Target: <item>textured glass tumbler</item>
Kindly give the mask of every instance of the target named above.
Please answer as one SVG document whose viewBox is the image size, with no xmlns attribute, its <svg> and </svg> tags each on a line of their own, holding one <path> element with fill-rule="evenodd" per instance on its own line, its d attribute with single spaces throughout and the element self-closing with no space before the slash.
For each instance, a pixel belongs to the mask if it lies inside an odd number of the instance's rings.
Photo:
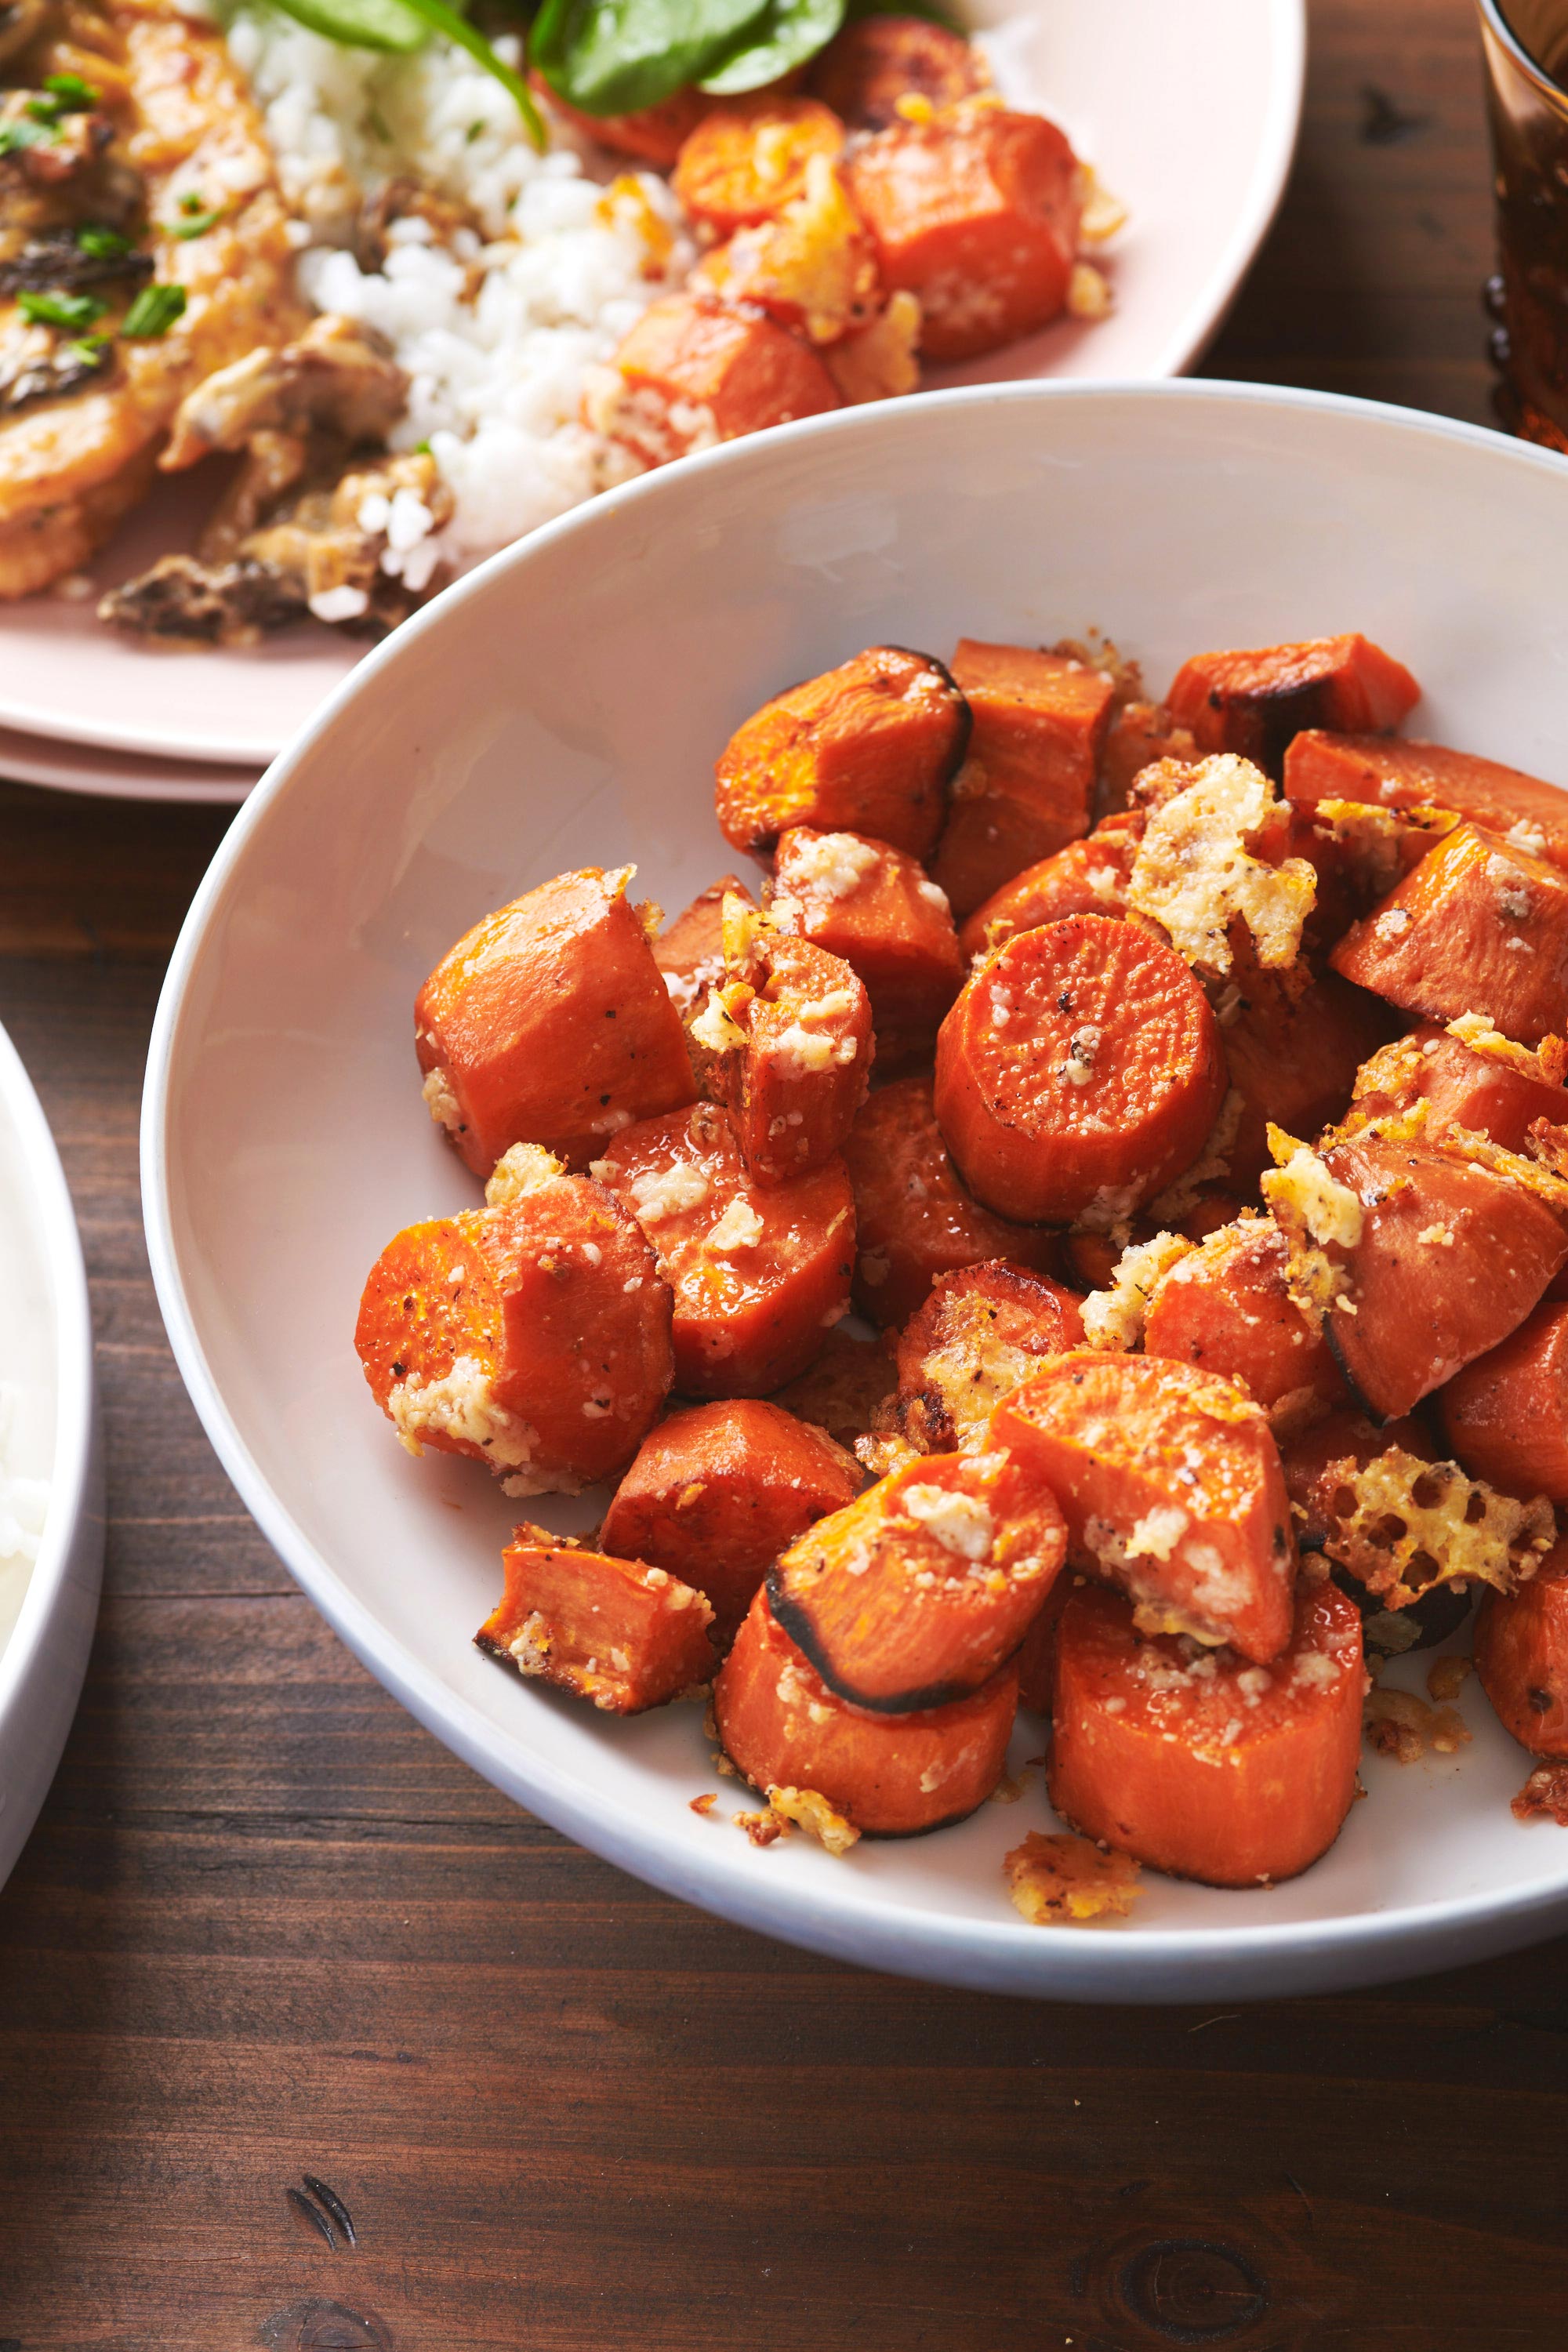
<svg viewBox="0 0 1568 2352">
<path fill-rule="evenodd" d="M 1488 284 L 1486 302 L 1495 320 L 1490 351 L 1500 376 L 1495 404 L 1508 429 L 1559 450 L 1568 451 L 1568 0 L 1478 0 L 1486 66 L 1488 102 L 1495 162 L 1499 273 Z"/>
</svg>

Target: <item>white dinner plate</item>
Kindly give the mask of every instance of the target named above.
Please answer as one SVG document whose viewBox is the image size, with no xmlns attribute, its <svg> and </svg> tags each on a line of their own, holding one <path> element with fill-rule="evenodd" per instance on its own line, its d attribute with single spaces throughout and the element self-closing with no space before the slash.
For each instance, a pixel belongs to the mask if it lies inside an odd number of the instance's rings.
<svg viewBox="0 0 1568 2352">
<path fill-rule="evenodd" d="M 48 1497 L 36 1560 L 0 1560 L 0 1884 L 10 1873 L 51 1780 L 78 1701 L 96 1614 L 104 1545 L 90 1315 L 79 1241 L 65 1178 L 37 1097 L 8 1037 L 0 1029 L 0 1384 L 15 1393 L 5 1443 L 7 1468 L 30 1479 L 48 1482 Z"/>
<path fill-rule="evenodd" d="M 1189 368 L 1217 328 L 1270 221 L 1289 173 L 1300 117 L 1305 47 L 1304 0 L 976 0 L 966 13 L 978 30 L 1005 23 L 1011 29 L 998 63 L 1009 95 L 1057 116 L 1131 213 L 1113 250 L 1117 310 L 1091 327 L 1067 321 L 986 360 L 931 373 L 933 385 L 1030 377 L 1157 379 Z M 263 767 L 321 705 L 363 649 L 315 623 L 302 624 L 255 651 L 160 654 L 112 635 L 95 620 L 92 603 L 47 598 L 6 608 L 0 619 L 0 727 L 155 758 Z M 193 545 L 210 491 L 197 477 L 163 483 L 92 570 L 102 587 L 132 576 L 165 551 Z"/>
<path fill-rule="evenodd" d="M 1049 1817 L 1041 1790 L 925 1840 L 860 1845 L 837 1862 L 799 1837 L 759 1853 L 727 1821 L 743 1792 L 714 1779 L 694 1708 L 617 1722 L 515 1678 L 470 1645 L 500 1586 L 499 1551 L 516 1509 L 468 1462 L 405 1454 L 368 1397 L 351 1341 L 361 1283 L 395 1230 L 478 1200 L 421 1102 L 411 1035 L 415 988 L 455 938 L 483 913 L 563 867 L 637 861 L 640 888 L 675 909 L 732 862 L 711 814 L 711 761 L 739 720 L 775 689 L 879 640 L 948 653 L 959 635 L 1048 643 L 1098 623 L 1163 686 L 1189 652 L 1363 629 L 1411 665 L 1428 688 L 1411 729 L 1562 779 L 1568 658 L 1557 591 L 1568 530 L 1568 462 L 1469 426 L 1322 395 L 1183 382 L 1140 387 L 1010 385 L 906 399 L 723 448 L 609 495 L 492 560 L 376 651 L 269 773 L 225 840 L 179 940 L 154 1029 L 143 1118 L 143 1186 L 153 1270 L 180 1369 L 223 1463 L 279 1553 L 352 1647 L 422 1721 L 494 1783 L 635 1874 L 753 1927 L 874 1965 L 996 1990 L 1104 1999 L 1228 1998 L 1370 1981 L 1510 1947 L 1568 1921 L 1568 1835 L 1508 1810 L 1529 1768 L 1471 1680 L 1462 1701 L 1474 1745 L 1410 1768 L 1367 1757 L 1368 1796 L 1318 1867 L 1269 1891 L 1220 1892 L 1151 1875 L 1130 1922 L 1097 1932 L 1026 1926 L 1003 1892 L 1003 1853 Z M 533 1513 L 581 1527 L 603 1506 L 592 1497 Z M 1038 1751 L 1040 1726 L 1024 1722 L 1014 1760 Z M 717 1787 L 721 1805 L 701 1820 L 688 1800 Z"/>
</svg>

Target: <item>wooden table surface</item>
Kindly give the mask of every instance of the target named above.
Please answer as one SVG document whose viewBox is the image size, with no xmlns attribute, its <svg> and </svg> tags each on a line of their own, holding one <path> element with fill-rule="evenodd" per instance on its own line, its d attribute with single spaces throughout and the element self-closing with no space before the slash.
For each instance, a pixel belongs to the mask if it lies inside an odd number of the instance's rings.
<svg viewBox="0 0 1568 2352">
<path fill-rule="evenodd" d="M 1250 2008 L 1089 2010 L 979 1998 L 858 1973 L 761 1940 L 648 1891 L 513 1809 L 426 1735 L 350 1658 L 250 1526 L 203 1439 L 167 1351 L 143 1257 L 134 1149 L 142 1057 L 164 957 L 225 814 L 91 802 L 0 785 L 0 1012 L 41 1087 L 75 1192 L 95 1291 L 112 1510 L 103 1612 L 81 1712 L 44 1816 L 0 1902 L 0 2352 L 226 2352 L 236 2347 L 699 2352 L 1132 2352 L 1214 2344 L 1249 2352 L 1547 2352 L 1568 2342 L 1563 2146 L 1568 2125 L 1568 1943 L 1394 1990 Z M 1489 262 L 1488 181 L 1469 0 L 1316 0 L 1306 137 L 1283 216 L 1213 359 L 1211 372 L 1330 387 L 1485 419 L 1489 392 L 1478 291 Z M 312 2174 L 352 2211 L 359 2244 L 331 2247 L 286 2193 Z"/>
</svg>

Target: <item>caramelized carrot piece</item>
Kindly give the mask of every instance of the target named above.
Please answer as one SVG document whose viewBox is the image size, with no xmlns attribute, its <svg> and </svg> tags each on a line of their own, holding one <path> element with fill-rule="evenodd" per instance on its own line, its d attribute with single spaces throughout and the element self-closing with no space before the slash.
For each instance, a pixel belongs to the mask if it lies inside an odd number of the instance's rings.
<svg viewBox="0 0 1568 2352">
<path fill-rule="evenodd" d="M 692 1034 L 718 1050 L 703 1078 L 704 1092 L 728 1107 L 747 1171 L 757 1184 L 777 1186 L 823 1166 L 838 1151 L 867 1094 L 874 1045 L 870 1003 L 860 980 L 846 962 L 800 938 L 759 929 L 742 967 L 745 977 L 729 981 L 720 992 L 714 1017 L 700 1019 Z"/>
<path fill-rule="evenodd" d="M 921 123 L 901 121 L 859 144 L 846 161 L 846 176 L 852 199 L 867 224 L 884 284 L 916 294 L 922 310 L 921 348 L 928 359 L 954 362 L 994 351 L 1048 324 L 1064 308 L 1078 246 L 1082 204 L 1079 166 L 1066 135 L 1041 116 L 989 108 L 963 108 Z"/>
<path fill-rule="evenodd" d="M 966 761 L 954 783 L 952 804 L 931 870 L 962 919 L 1021 871 L 1087 833 L 1101 751 L 1116 691 L 1110 679 L 1086 662 L 1054 652 L 963 639 L 951 667 L 973 714 L 973 730 Z"/>
<path fill-rule="evenodd" d="M 880 131 L 900 120 L 900 100 L 912 98 L 939 111 L 978 91 L 987 80 L 973 49 L 963 36 L 921 17 L 879 14 L 847 24 L 815 61 L 809 78 L 810 91 L 852 129 Z"/>
<path fill-rule="evenodd" d="M 878 1068 L 883 1074 L 933 1045 L 937 1027 L 957 993 L 964 974 L 953 921 L 945 896 L 909 854 L 859 834 L 798 827 L 779 836 L 770 914 L 782 929 L 797 934 L 851 966 L 868 991 L 876 1031 Z"/>
<path fill-rule="evenodd" d="M 833 1692 L 777 1623 L 761 1589 L 714 1685 L 714 1716 L 725 1751 L 744 1777 L 763 1791 L 777 1787 L 812 1790 L 865 1834 L 908 1837 L 964 1818 L 989 1796 L 1002 1776 L 1016 1708 L 1017 1670 L 1006 1664 L 976 1693 L 937 1708 L 891 1716 L 858 1709 Z"/>
<path fill-rule="evenodd" d="M 618 1487 L 598 1535 L 602 1549 L 620 1558 L 655 1564 L 680 1576 L 706 1597 L 713 1612 L 715 1641 L 727 1646 L 770 1565 L 784 1548 L 819 1518 L 851 1503 L 862 1484 L 857 1465 L 823 1433 L 773 1403 L 749 1400 L 710 1403 L 673 1413 L 648 1435 Z"/>
<path fill-rule="evenodd" d="M 1471 1475 L 1525 1499 L 1544 1493 L 1554 1505 L 1568 1506 L 1568 1303 L 1542 1303 L 1499 1346 L 1468 1364 L 1439 1391 L 1437 1402 L 1441 1426 L 1453 1454 Z"/>
<path fill-rule="evenodd" d="M 1485 1013 L 1505 1034 L 1530 1045 L 1568 1025 L 1568 877 L 1542 859 L 1467 823 L 1446 834 L 1373 914 L 1352 928 L 1332 950 L 1331 961 L 1338 971 L 1410 1013 L 1447 1021 L 1472 1012 Z"/>
<path fill-rule="evenodd" d="M 1196 656 L 1183 665 L 1165 698 L 1174 720 L 1191 730 L 1202 753 L 1230 751 L 1246 756 L 1278 778 L 1288 746 L 1301 729 L 1317 728 L 1373 732 L 1394 730 L 1419 698 L 1420 686 L 1404 667 L 1361 635 L 1349 635 L 1246 652 L 1219 652 Z"/>
<path fill-rule="evenodd" d="M 818 156 L 836 162 L 845 147 L 844 125 L 829 109 L 814 99 L 762 94 L 710 106 L 683 142 L 670 184 L 690 218 L 721 237 L 776 216 L 804 194 L 811 158 Z"/>
<path fill-rule="evenodd" d="M 969 982 L 939 1034 L 934 1097 L 938 1119 L 954 1161 L 975 1196 L 1000 1214 L 1022 1220 L 1070 1220 L 1099 1205 L 1110 1223 L 1155 1195 L 1198 1156 L 1225 1099 L 1227 1077 L 1216 1023 L 1202 988 L 1183 959 L 1142 927 L 1085 915 L 1017 936 L 990 956 Z"/>
<path fill-rule="evenodd" d="M 905 1465 L 846 1507 L 821 1520 L 784 1552 L 767 1580 L 772 1613 L 829 1686 L 858 1706 L 896 1715 L 942 1705 L 977 1690 L 1017 1648 L 1063 1562 L 1067 1540 L 1062 1517 L 1048 1488 L 1001 1452 L 991 1454 L 933 1454 Z"/>
<path fill-rule="evenodd" d="M 1568 1540 L 1551 1550 L 1533 1578 L 1507 1595 L 1492 1590 L 1483 1596 L 1476 1625 L 1475 1661 L 1479 1681 L 1506 1730 L 1533 1755 L 1568 1759 Z"/>
<path fill-rule="evenodd" d="M 855 1300 L 861 1311 L 879 1325 L 901 1325 L 921 1306 L 938 1275 L 998 1258 L 1041 1272 L 1055 1271 L 1058 1251 L 1056 1237 L 1042 1228 L 1014 1223 L 984 1209 L 972 1198 L 955 1171 L 936 1122 L 931 1083 L 909 1076 L 872 1094 L 855 1122 L 843 1153 L 854 1186 L 859 1253 L 855 1277 Z"/>
<path fill-rule="evenodd" d="M 992 1438 L 1054 1491 L 1068 1522 L 1069 1555 L 1077 1566 L 1109 1577 L 1133 1596 L 1141 1625 L 1230 1643 L 1260 1664 L 1275 1656 L 1289 1639 L 1295 1557 L 1279 1451 L 1262 1412 L 1236 1383 L 1172 1360 L 1086 1350 L 1051 1361 L 996 1407 Z"/>
<path fill-rule="evenodd" d="M 1314 1135 L 1348 1110 L 1360 1066 L 1382 1046 L 1389 1033 L 1390 1016 L 1381 1001 L 1331 972 L 1314 975 L 1303 961 L 1279 971 L 1260 970 L 1250 958 L 1237 964 L 1238 1000 L 1221 1031 L 1230 1083 L 1241 1097 L 1234 1132 L 1226 1154 L 1226 1173 L 1233 1182 L 1249 1187 L 1271 1162 L 1267 1131 L 1270 1123 L 1293 1135 Z"/>
<path fill-rule="evenodd" d="M 748 852 L 766 850 L 789 828 L 800 825 L 859 832 L 924 859 L 934 847 L 945 814 L 948 783 L 963 758 L 971 726 L 967 704 L 947 671 L 929 655 L 878 646 L 777 697 L 748 719 L 731 740 L 716 766 L 716 810 L 721 829 L 732 846 Z"/>
<path fill-rule="evenodd" d="M 1435 808 L 1451 811 L 1486 830 L 1515 836 L 1518 845 L 1562 868 L 1568 868 L 1568 794 L 1540 779 L 1476 755 L 1422 741 L 1307 730 L 1294 738 L 1284 761 L 1284 788 L 1289 800 L 1306 809 L 1323 802 L 1362 802 L 1398 810 Z"/>
<path fill-rule="evenodd" d="M 664 978 L 666 990 L 684 1020 L 700 1013 L 713 989 L 726 978 L 723 946 L 723 901 L 727 897 L 738 899 L 749 908 L 752 902 L 744 882 L 730 874 L 706 887 L 680 914 L 671 920 L 652 944 L 655 963 Z"/>
<path fill-rule="evenodd" d="M 1174 1357 L 1240 1382 L 1266 1412 L 1288 1400 L 1298 1405 L 1344 1401 L 1344 1383 L 1327 1343 L 1289 1292 L 1289 1253 L 1285 1236 L 1269 1218 L 1253 1217 L 1218 1229 L 1168 1271 L 1152 1294 L 1145 1320 L 1144 1349 L 1149 1357 Z"/>
<path fill-rule="evenodd" d="M 1079 1831 L 1166 1873 L 1219 1885 L 1247 1886 L 1287 1879 L 1308 1868 L 1333 1843 L 1354 1799 L 1365 1678 L 1359 1615 L 1352 1601 L 1329 1583 L 1300 1588 L 1289 1645 L 1271 1665 L 1247 1664 L 1231 1652 L 1200 1652 L 1178 1638 L 1141 1639 L 1129 1604 L 1117 1594 L 1088 1588 L 1071 1592 L 1058 1625 L 1048 1787 L 1057 1811 Z"/>
<path fill-rule="evenodd" d="M 1101 751 L 1100 806 L 1103 816 L 1127 809 L 1133 783 L 1144 768 L 1168 759 L 1188 765 L 1199 758 L 1198 747 L 1191 730 L 1177 723 L 1166 706 L 1135 698 L 1123 704 L 1114 714 Z"/>
<path fill-rule="evenodd" d="M 962 953 L 971 960 L 1000 946 L 1017 934 L 1079 913 L 1121 918 L 1127 913 L 1127 889 L 1144 822 L 1141 811 L 1106 819 L 1086 838 L 1074 842 L 1016 875 L 984 901 L 963 925 L 958 938 Z"/>
<path fill-rule="evenodd" d="M 1336 1238 L 1325 1244 L 1325 1256 L 1342 1269 L 1346 1287 L 1330 1307 L 1325 1332 L 1355 1396 L 1379 1419 L 1402 1414 L 1506 1337 L 1537 1304 L 1549 1280 L 1568 1259 L 1568 1233 L 1549 1201 L 1505 1173 L 1414 1139 L 1398 1141 L 1372 1133 L 1353 1136 L 1326 1150 L 1321 1164 L 1334 1185 Z"/>
<path fill-rule="evenodd" d="M 642 1123 L 618 1136 L 595 1170 L 642 1225 L 674 1295 L 675 1388 L 688 1396 L 706 1398 L 765 1394 L 805 1370 L 822 1343 L 824 1334 L 847 1311 L 854 1255 L 854 1198 L 847 1171 L 837 1160 L 787 1184 L 763 1189 L 750 1181 L 728 1116 L 717 1107 L 703 1103 L 691 1111 Z"/>
<path fill-rule="evenodd" d="M 543 1170 L 535 1186 L 506 1204 L 413 1225 L 388 1244 L 366 1280 L 355 1342 L 371 1391 L 409 1447 L 462 1454 L 507 1476 L 510 1493 L 570 1492 L 613 1473 L 628 1461 L 656 1416 L 672 1381 L 671 1300 L 647 1243 L 626 1210 L 598 1183 L 560 1175 L 542 1153 Z"/>
<path fill-rule="evenodd" d="M 426 982 L 416 1001 L 416 1045 L 426 1103 L 468 1168 L 484 1177 L 514 1142 L 536 1142 L 580 1167 L 619 1126 L 690 1102 L 695 1090 L 680 1024 L 654 961 L 642 919 L 625 895 L 635 867 L 605 873 L 595 868 L 562 876 L 488 917 L 456 944 Z"/>
<path fill-rule="evenodd" d="M 659 299 L 647 309 L 615 353 L 612 382 L 593 400 L 590 422 L 650 468 L 692 451 L 842 405 L 832 377 L 807 344 L 765 315 L 726 309 L 711 297 L 678 292 Z"/>
<path fill-rule="evenodd" d="M 659 1568 L 578 1546 L 542 1528 L 524 1523 L 504 1552 L 505 1587 L 502 1599 L 476 1636 L 476 1645 L 530 1677 L 572 1692 L 606 1712 L 628 1716 L 665 1703 L 711 1679 L 716 1661 L 707 1629 L 713 1614 L 701 1593 Z"/>
<path fill-rule="evenodd" d="M 1435 1024 L 1421 1024 L 1367 1060 L 1356 1078 L 1352 1122 L 1426 1103 L 1426 1131 L 1439 1138 L 1458 1128 L 1481 1133 L 1510 1151 L 1523 1152 L 1532 1123 L 1542 1118 L 1554 1125 L 1568 1122 L 1568 1092 L 1559 1076 L 1560 1050 L 1541 1054 L 1510 1043 L 1483 1023 L 1461 1024 L 1476 1043 Z M 1294 1133 L 1304 1131 L 1309 1123 L 1278 1122 Z"/>
<path fill-rule="evenodd" d="M 1045 1276 L 1004 1261 L 994 1260 L 938 1276 L 927 1298 L 900 1336 L 897 1355 L 899 1424 L 906 1440 L 922 1453 L 983 1449 L 992 1408 L 1036 1369 L 1038 1360 L 1078 1346 L 1084 1337 L 1079 1296 Z"/>
</svg>

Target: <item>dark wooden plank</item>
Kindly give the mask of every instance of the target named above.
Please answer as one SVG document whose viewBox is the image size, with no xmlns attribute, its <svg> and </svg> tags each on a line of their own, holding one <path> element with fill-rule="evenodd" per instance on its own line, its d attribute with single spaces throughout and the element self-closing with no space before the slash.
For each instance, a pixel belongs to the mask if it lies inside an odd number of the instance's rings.
<svg viewBox="0 0 1568 2352">
<path fill-rule="evenodd" d="M 82 1711 L 45 1815 L 0 1903 L 0 2352 L 227 2352 L 227 2347 L 587 2352 L 623 2343 L 670 2351 L 1135 2352 L 1214 2341 L 1248 2352 L 1544 2352 L 1563 2340 L 1568 2250 L 1558 2158 L 1568 2117 L 1568 1943 L 1384 1992 L 1245 2008 L 1086 2011 L 973 1997 L 841 1969 L 710 1920 L 636 1884 L 510 1806 L 416 1727 L 339 1646 L 251 1527 L 203 1439 L 166 1352 L 147 1276 L 136 1190 L 136 1095 L 161 965 L 226 814 L 90 803 L 0 784 L 0 1012 L 39 1080 L 75 1187 L 94 1286 L 111 1465 L 109 1591 Z M 1487 184 L 1468 0 L 1320 0 L 1302 168 L 1258 270 L 1211 358 L 1214 372 L 1321 384 L 1484 417 L 1489 390 L 1477 294 L 1488 263 Z M 284 2193 L 310 2173 L 347 2200 L 361 2246 L 331 2250 Z"/>
</svg>

